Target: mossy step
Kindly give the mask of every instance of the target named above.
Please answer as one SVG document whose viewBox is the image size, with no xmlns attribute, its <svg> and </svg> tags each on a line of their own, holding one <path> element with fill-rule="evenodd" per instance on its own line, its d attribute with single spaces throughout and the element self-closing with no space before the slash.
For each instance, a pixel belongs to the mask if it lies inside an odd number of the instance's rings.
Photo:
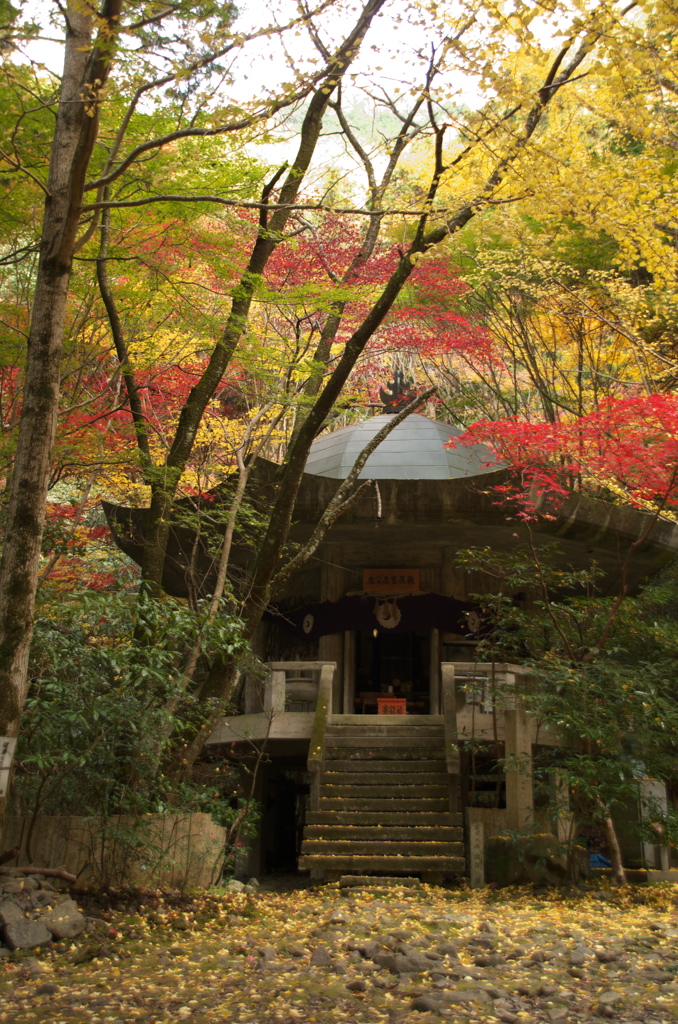
<svg viewBox="0 0 678 1024">
<path fill-rule="evenodd" d="M 306 825 L 304 831 L 304 839 L 319 839 L 391 841 L 432 841 L 463 842 L 463 828 L 441 825 L 436 826 L 418 825 L 409 826 L 391 825 L 343 825 L 328 823 L 326 824 Z"/>
<path fill-rule="evenodd" d="M 390 735 L 386 733 L 379 734 L 339 735 L 326 736 L 326 746 L 333 748 L 368 748 L 377 747 L 387 749 L 394 748 L 398 750 L 424 748 L 428 750 L 434 745 L 442 747 L 443 741 L 442 730 L 436 730 L 436 736 L 422 736 L 408 733 L 404 735 L 398 734 Z"/>
<path fill-rule="evenodd" d="M 341 810 L 326 809 L 306 812 L 306 825 L 331 825 L 364 826 L 392 825 L 421 827 L 431 827 L 444 826 L 461 827 L 461 815 L 457 813 L 415 810 L 361 810 L 357 811 L 344 809 L 343 804 Z"/>
<path fill-rule="evenodd" d="M 328 729 L 344 726 L 358 726 L 367 727 L 371 725 L 384 726 L 391 728 L 407 728 L 436 725 L 444 726 L 444 717 L 440 715 L 392 715 L 362 714 L 353 714 L 351 715 L 333 715 L 327 726 Z"/>
<path fill-rule="evenodd" d="M 386 737 L 393 739 L 405 741 L 411 738 L 419 739 L 423 738 L 442 739 L 445 733 L 441 726 L 421 726 L 414 728 L 406 729 L 387 726 L 370 726 L 362 727 L 357 726 L 326 726 L 326 737 L 333 739 L 337 737 L 350 737 L 362 740 L 366 738 Z"/>
<path fill-rule="evenodd" d="M 433 872 L 454 875 L 464 874 L 466 867 L 464 857 L 404 857 L 355 855 L 351 856 L 310 855 L 301 857 L 299 861 L 300 870 L 319 869 L 333 872 L 358 871 L 381 871 L 385 873 L 399 871 L 404 873 Z"/>
<path fill-rule="evenodd" d="M 417 889 L 421 889 L 422 885 L 420 878 L 403 876 L 365 875 L 350 874 L 343 876 L 339 879 L 339 883 L 340 889 L 351 889 L 357 887 L 366 888 L 370 888 L 374 886 L 381 888 L 403 887 Z"/>
<path fill-rule="evenodd" d="M 427 800 L 434 799 L 447 799 L 449 795 L 449 787 L 443 784 L 429 785 L 406 784 L 384 785 L 379 781 L 373 779 L 371 784 L 358 786 L 350 785 L 335 785 L 322 780 L 319 790 L 321 798 L 363 799 L 418 798 Z"/>
<path fill-rule="evenodd" d="M 369 759 L 369 772 L 385 772 L 402 774 L 423 773 L 434 773 L 438 775 L 446 775 L 447 771 L 446 761 L 441 749 L 439 760 L 431 760 L 424 757 L 413 760 L 401 760 L 391 759 L 387 760 Z M 325 773 L 336 772 L 349 773 L 359 775 L 365 773 L 367 766 L 363 763 L 367 758 L 341 759 L 330 759 L 326 753 L 324 764 Z"/>
<path fill-rule="evenodd" d="M 432 747 L 431 742 L 427 740 L 417 747 L 410 746 L 404 747 L 396 746 L 373 745 L 365 746 L 352 746 L 344 744 L 340 746 L 327 744 L 325 751 L 325 765 L 329 761 L 381 761 L 392 760 L 400 762 L 427 761 L 438 758 L 445 763 L 445 756 L 443 747 Z"/>
<path fill-rule="evenodd" d="M 444 812 L 449 806 L 447 799 L 397 798 L 393 797 L 381 798 L 361 798 L 331 798 L 321 796 L 319 810 L 324 811 L 338 810 L 351 811 L 417 811 Z"/>
<path fill-rule="evenodd" d="M 464 851 L 463 843 L 445 842 L 391 842 L 387 841 L 375 842 L 351 840 L 321 840 L 305 839 L 302 843 L 301 852 L 302 856 L 321 855 L 343 856 L 368 855 L 376 857 L 389 856 L 409 857 L 414 856 L 463 857 Z"/>
<path fill-rule="evenodd" d="M 387 771 L 353 772 L 325 771 L 321 775 L 320 782 L 321 786 L 350 786 L 356 788 L 373 785 L 418 786 L 416 787 L 428 786 L 445 787 L 449 785 L 446 775 L 441 772 L 393 772 Z"/>
</svg>

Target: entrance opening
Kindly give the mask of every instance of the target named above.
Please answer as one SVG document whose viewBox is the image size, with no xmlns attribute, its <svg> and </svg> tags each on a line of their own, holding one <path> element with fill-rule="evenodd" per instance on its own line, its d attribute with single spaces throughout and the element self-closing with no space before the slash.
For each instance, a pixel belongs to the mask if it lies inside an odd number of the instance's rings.
<svg viewBox="0 0 678 1024">
<path fill-rule="evenodd" d="M 386 694 L 407 700 L 407 714 L 428 714 L 430 705 L 430 634 L 424 631 L 395 633 L 379 632 L 375 638 L 372 631 L 358 631 L 356 635 L 356 655 L 355 674 L 356 712 L 361 713 L 377 713 L 377 697 Z"/>
<path fill-rule="evenodd" d="M 264 866 L 266 871 L 278 872 L 282 871 L 293 872 L 297 870 L 297 863 L 300 852 L 307 801 L 310 790 L 310 779 L 303 767 L 272 765 L 272 770 L 269 777 L 266 796 L 263 836 L 264 840 Z"/>
</svg>

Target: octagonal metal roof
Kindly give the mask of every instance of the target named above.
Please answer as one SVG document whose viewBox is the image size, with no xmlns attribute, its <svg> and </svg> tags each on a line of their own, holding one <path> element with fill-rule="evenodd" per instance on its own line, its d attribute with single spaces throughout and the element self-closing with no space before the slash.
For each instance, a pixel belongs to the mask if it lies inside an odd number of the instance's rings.
<svg viewBox="0 0 678 1024">
<path fill-rule="evenodd" d="M 396 427 L 369 457 L 360 475 L 360 479 L 454 479 L 474 476 L 494 471 L 502 467 L 497 463 L 487 466 L 493 455 L 482 445 L 466 446 L 454 449 L 443 447 L 450 438 L 460 436 L 464 431 L 420 415 L 412 414 Z M 387 414 L 382 414 L 323 435 L 313 442 L 305 469 L 307 473 L 338 479 L 345 479 L 361 451 L 392 416 Z"/>
</svg>

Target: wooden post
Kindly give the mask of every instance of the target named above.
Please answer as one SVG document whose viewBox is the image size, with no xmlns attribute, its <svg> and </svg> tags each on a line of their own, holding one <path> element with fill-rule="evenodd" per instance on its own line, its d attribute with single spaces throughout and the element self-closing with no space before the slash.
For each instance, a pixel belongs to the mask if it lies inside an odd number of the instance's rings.
<svg viewBox="0 0 678 1024">
<path fill-rule="evenodd" d="M 437 715 L 441 713 L 440 670 L 440 631 L 436 628 L 432 628 L 430 638 L 430 685 L 429 689 L 430 703 L 430 715 Z"/>
<path fill-rule="evenodd" d="M 356 636 L 355 631 L 345 631 L 344 636 L 343 663 L 343 714 L 353 714 L 355 711 L 355 668 L 356 646 Z"/>
</svg>

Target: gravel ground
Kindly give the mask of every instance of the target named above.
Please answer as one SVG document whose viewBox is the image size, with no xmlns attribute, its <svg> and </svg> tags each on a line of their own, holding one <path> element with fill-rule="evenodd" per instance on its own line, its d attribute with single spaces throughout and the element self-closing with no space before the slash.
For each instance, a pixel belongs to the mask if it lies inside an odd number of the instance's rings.
<svg viewBox="0 0 678 1024">
<path fill-rule="evenodd" d="M 286 1024 L 336 1022 L 422 1024 L 445 1021 L 566 1022 L 636 1021 L 651 1024 L 678 1021 L 678 888 L 670 885 L 567 893 L 527 888 L 470 892 L 440 888 L 341 891 L 337 885 L 292 890 L 277 884 L 254 895 L 204 892 L 185 895 L 153 893 L 120 895 L 106 902 L 82 894 L 79 903 L 88 918 L 88 932 L 77 940 L 10 954 L 0 962 L 0 1020 L 11 1022 L 166 1022 Z"/>
</svg>

